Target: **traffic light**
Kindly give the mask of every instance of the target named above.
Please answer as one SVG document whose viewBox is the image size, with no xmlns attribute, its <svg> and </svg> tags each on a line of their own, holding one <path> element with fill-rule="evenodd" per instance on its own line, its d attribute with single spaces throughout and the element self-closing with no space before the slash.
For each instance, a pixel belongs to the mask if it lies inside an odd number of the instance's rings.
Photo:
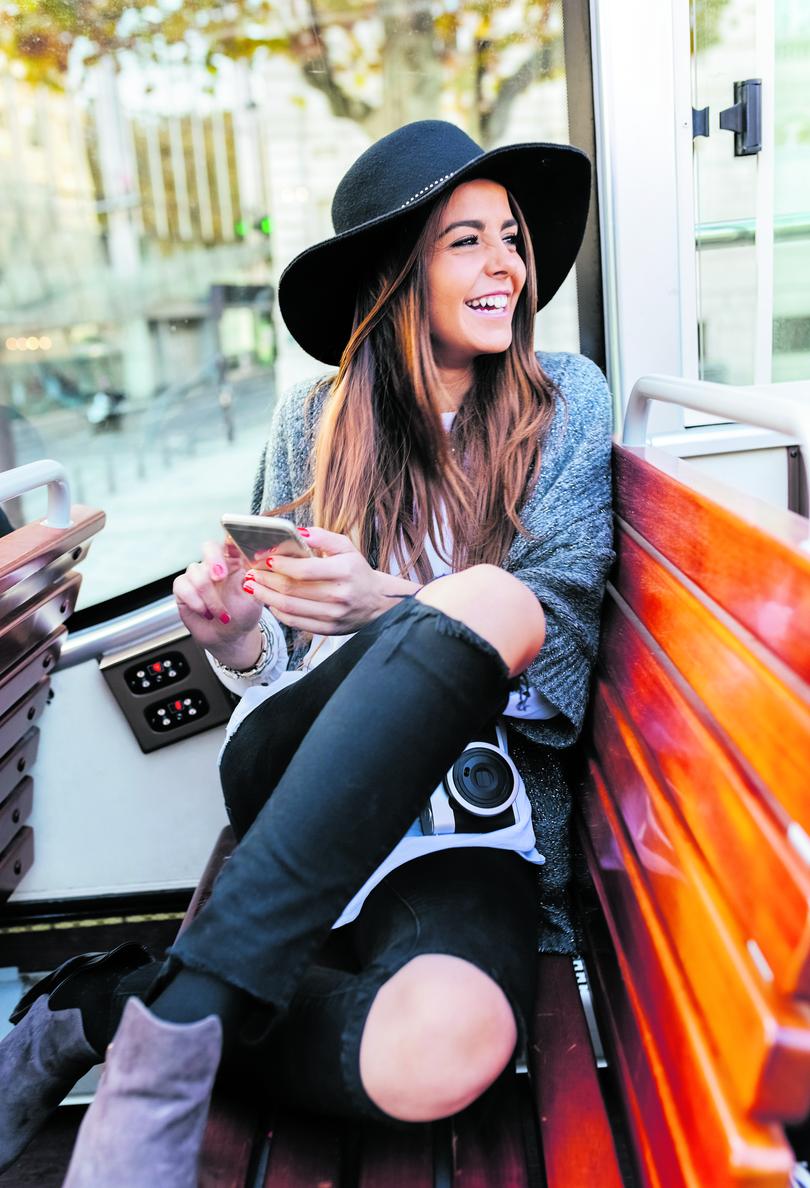
<svg viewBox="0 0 810 1188">
<path fill-rule="evenodd" d="M 235 238 L 243 241 L 246 237 L 248 228 L 246 220 L 242 218 L 238 218 L 234 223 L 233 227 Z"/>
<path fill-rule="evenodd" d="M 272 223 L 269 216 L 265 215 L 255 222 L 254 227 L 257 230 L 266 237 L 270 237 L 272 233 Z"/>
</svg>

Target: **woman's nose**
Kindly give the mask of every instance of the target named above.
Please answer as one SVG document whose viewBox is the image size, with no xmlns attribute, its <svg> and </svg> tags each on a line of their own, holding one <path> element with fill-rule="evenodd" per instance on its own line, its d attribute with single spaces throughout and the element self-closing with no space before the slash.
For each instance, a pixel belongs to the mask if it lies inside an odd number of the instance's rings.
<svg viewBox="0 0 810 1188">
<path fill-rule="evenodd" d="M 503 243 L 492 245 L 488 254 L 487 261 L 487 271 L 491 274 L 509 274 L 514 266 L 514 253 L 510 250 L 509 246 Z"/>
</svg>

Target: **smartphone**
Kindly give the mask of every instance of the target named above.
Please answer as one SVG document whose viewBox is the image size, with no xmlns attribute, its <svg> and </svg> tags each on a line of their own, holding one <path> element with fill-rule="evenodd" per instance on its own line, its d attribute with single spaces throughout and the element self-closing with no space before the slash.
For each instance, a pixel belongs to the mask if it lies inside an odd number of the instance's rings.
<svg viewBox="0 0 810 1188">
<path fill-rule="evenodd" d="M 293 523 L 283 518 L 257 515 L 224 514 L 220 519 L 224 529 L 252 566 L 257 553 L 275 548 L 278 553 L 299 557 L 313 557 L 314 553 L 302 537 Z"/>
</svg>

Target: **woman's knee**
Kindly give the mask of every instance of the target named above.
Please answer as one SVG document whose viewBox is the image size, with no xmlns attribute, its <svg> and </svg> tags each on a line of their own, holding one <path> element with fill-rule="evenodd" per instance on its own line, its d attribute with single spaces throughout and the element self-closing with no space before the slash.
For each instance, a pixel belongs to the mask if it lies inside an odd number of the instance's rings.
<svg viewBox="0 0 810 1188">
<path fill-rule="evenodd" d="M 513 676 L 524 670 L 539 652 L 545 639 L 545 616 L 540 602 L 528 587 L 517 578 L 495 565 L 479 564 L 431 583 L 416 594 L 416 598 L 434 606 L 464 623 L 494 646 L 504 660 Z"/>
<path fill-rule="evenodd" d="M 414 958 L 381 987 L 368 1015 L 360 1047 L 360 1075 L 366 1093 L 377 1106 L 390 1116 L 403 1121 L 429 1121 L 456 1113 L 480 1096 L 499 1076 L 513 1055 L 518 1033 L 513 1013 L 504 991 L 485 973 L 467 961 L 447 955 L 427 954 Z"/>
</svg>

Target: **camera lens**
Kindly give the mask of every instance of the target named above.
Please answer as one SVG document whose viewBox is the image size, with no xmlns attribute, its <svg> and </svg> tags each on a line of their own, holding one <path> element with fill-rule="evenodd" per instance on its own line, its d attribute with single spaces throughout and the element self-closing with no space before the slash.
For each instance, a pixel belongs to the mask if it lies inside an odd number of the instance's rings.
<svg viewBox="0 0 810 1188">
<path fill-rule="evenodd" d="M 515 769 L 508 759 L 494 747 L 473 743 L 457 760 L 448 774 L 447 786 L 451 796 L 471 812 L 482 815 L 497 813 L 510 804 L 516 795 L 517 785 Z"/>
</svg>

